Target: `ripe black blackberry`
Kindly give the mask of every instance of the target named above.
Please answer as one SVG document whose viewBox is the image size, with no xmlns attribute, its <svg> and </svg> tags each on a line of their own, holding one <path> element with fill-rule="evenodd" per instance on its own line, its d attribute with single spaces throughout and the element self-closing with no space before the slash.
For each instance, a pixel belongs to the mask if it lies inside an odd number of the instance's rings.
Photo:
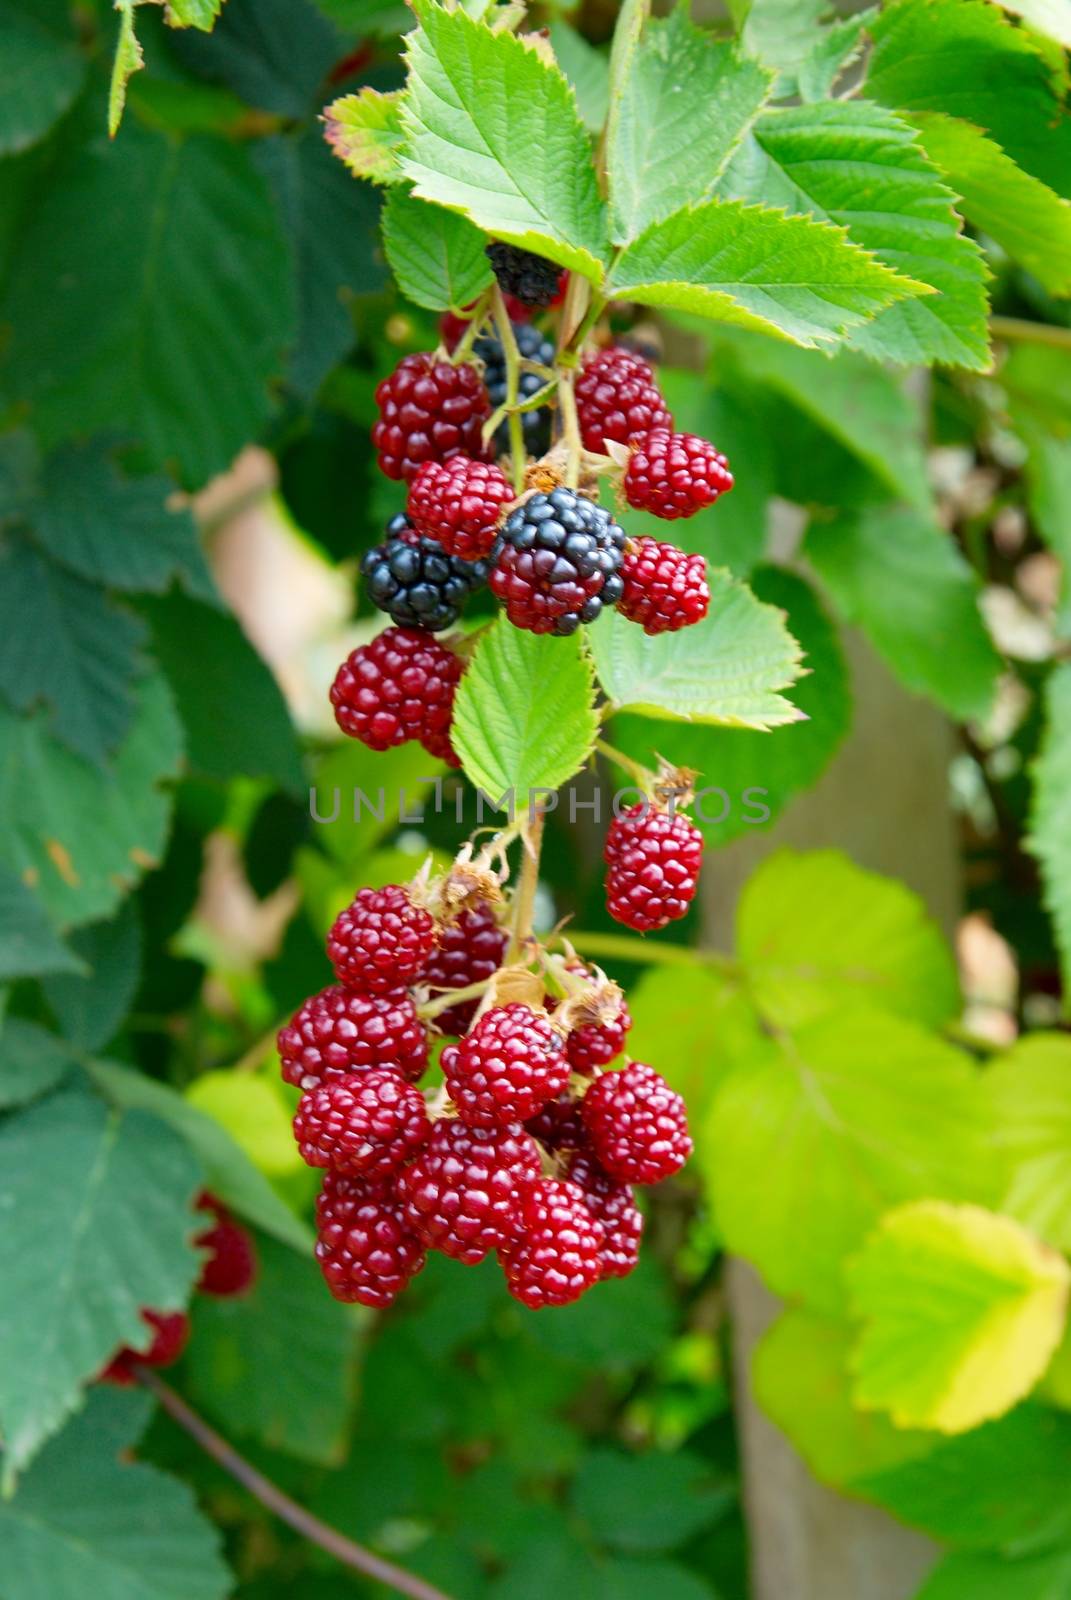
<svg viewBox="0 0 1071 1600">
<path fill-rule="evenodd" d="M 387 612 L 398 627 L 414 628 L 435 634 L 454 625 L 467 598 L 487 580 L 488 562 L 469 563 L 446 554 L 436 541 L 416 533 L 404 513 L 398 513 L 387 524 L 385 541 L 363 555 L 361 569 L 372 604 Z"/>
<path fill-rule="evenodd" d="M 486 254 L 499 285 L 504 292 L 512 294 L 525 306 L 538 309 L 546 309 L 557 295 L 561 270 L 557 265 L 523 248 L 499 241 L 493 241 L 486 246 Z"/>
<path fill-rule="evenodd" d="M 484 364 L 483 378 L 492 411 L 504 403 L 506 396 L 506 370 L 502 344 L 495 336 L 485 335 L 474 341 L 473 352 Z M 552 413 L 546 406 L 521 414 L 522 432 L 527 453 L 539 457 L 551 447 Z M 513 322 L 512 327 L 521 357 L 548 367 L 554 363 L 555 344 L 531 324 Z M 529 399 L 544 386 L 545 380 L 534 372 L 522 370 L 519 382 L 519 399 Z M 500 453 L 509 449 L 508 422 L 503 422 L 496 431 L 494 438 L 496 447 Z"/>
<path fill-rule="evenodd" d="M 622 566 L 626 535 L 608 510 L 570 488 L 559 487 L 548 493 L 537 493 L 515 509 L 503 526 L 503 543 L 488 579 L 493 592 L 502 600 L 512 624 L 537 633 L 572 634 L 580 624 L 593 622 L 605 607 L 615 604 L 623 594 Z"/>
</svg>

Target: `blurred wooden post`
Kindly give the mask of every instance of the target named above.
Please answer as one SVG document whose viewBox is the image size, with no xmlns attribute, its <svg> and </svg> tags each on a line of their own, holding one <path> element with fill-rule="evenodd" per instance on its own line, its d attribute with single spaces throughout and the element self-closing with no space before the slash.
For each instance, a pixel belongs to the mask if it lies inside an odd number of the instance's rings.
<svg viewBox="0 0 1071 1600">
<path fill-rule="evenodd" d="M 960 904 L 959 860 L 953 819 L 948 806 L 948 767 L 952 749 L 951 728 L 939 713 L 902 690 L 858 635 L 846 638 L 855 704 L 852 734 L 816 788 L 797 798 L 774 828 L 708 855 L 704 878 L 704 932 L 711 945 L 731 948 L 734 906 L 741 887 L 761 859 L 779 846 L 840 848 L 859 865 L 900 878 L 921 895 L 950 935 Z M 840 1496 L 818 1484 L 794 1449 L 753 1402 L 749 1378 L 750 1352 L 779 1307 L 748 1264 L 733 1260 L 727 1275 L 733 1330 L 737 1414 L 743 1458 L 745 1508 L 751 1541 L 753 1600 L 910 1600 L 937 1556 L 933 1544 L 876 1509 Z"/>
</svg>

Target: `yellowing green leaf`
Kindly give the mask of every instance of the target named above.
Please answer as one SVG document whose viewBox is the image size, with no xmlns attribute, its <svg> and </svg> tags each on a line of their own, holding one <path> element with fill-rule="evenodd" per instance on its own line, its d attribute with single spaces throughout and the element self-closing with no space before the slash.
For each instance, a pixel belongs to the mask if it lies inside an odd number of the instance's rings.
<svg viewBox="0 0 1071 1600">
<path fill-rule="evenodd" d="M 405 140 L 401 122 L 401 107 L 404 91 L 382 92 L 366 86 L 357 92 L 340 97 L 327 106 L 324 115 L 325 137 L 334 152 L 355 176 L 380 184 L 401 183 L 402 175 L 399 159 Z"/>
<path fill-rule="evenodd" d="M 1056 1033 L 1027 1035 L 1013 1049 L 998 1058 L 986 1072 L 985 1081 L 994 1103 L 994 1122 L 999 1143 L 1008 1156 L 1009 1180 L 1000 1207 L 1050 1244 L 1065 1251 L 1071 1251 L 1071 1036 Z"/>
<path fill-rule="evenodd" d="M 120 125 L 125 107 L 128 84 L 131 77 L 144 66 L 143 51 L 135 33 L 134 18 L 134 6 L 137 0 L 124 0 L 118 8 L 120 13 L 119 33 L 114 56 L 110 83 L 108 109 L 108 132 L 114 138 Z"/>
<path fill-rule="evenodd" d="M 293 1140 L 289 1110 L 277 1086 L 261 1075 L 224 1069 L 207 1073 L 194 1080 L 186 1092 L 186 1100 L 199 1111 L 212 1118 L 226 1130 L 258 1169 L 267 1175 L 279 1177 L 301 1170 L 301 1161 Z"/>
<path fill-rule="evenodd" d="M 1063 1332 L 1071 1273 L 1066 1262 L 1010 1218 L 973 1206 L 925 1200 L 903 1206 L 885 1216 L 847 1272 L 853 1311 L 863 1325 L 853 1357 L 855 1402 L 863 1408 L 888 1412 L 897 1426 L 934 1428 L 947 1433 L 963 1432 L 1007 1411 L 1029 1392 L 1046 1368 Z"/>
</svg>

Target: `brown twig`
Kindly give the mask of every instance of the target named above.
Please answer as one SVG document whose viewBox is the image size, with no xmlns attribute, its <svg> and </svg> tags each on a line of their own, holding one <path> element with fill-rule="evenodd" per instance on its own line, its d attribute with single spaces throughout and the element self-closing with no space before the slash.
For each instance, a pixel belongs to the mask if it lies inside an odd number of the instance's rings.
<svg viewBox="0 0 1071 1600">
<path fill-rule="evenodd" d="M 285 1494 L 242 1456 L 151 1369 L 138 1365 L 134 1370 L 140 1383 L 153 1394 L 170 1417 L 189 1434 L 200 1447 L 255 1498 L 301 1536 L 318 1546 L 344 1565 L 387 1586 L 412 1600 L 452 1600 L 445 1592 L 391 1562 L 381 1558 L 316 1518 Z"/>
</svg>

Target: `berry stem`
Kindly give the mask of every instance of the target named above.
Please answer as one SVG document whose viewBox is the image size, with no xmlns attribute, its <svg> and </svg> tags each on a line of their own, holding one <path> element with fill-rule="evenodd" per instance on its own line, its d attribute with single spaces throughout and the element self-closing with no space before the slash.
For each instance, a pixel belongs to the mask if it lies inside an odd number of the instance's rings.
<svg viewBox="0 0 1071 1600">
<path fill-rule="evenodd" d="M 994 338 L 1012 342 L 1040 343 L 1071 350 L 1071 328 L 1014 317 L 995 315 L 990 318 L 990 330 Z"/>
<path fill-rule="evenodd" d="M 576 488 L 578 483 L 582 450 L 581 439 L 574 388 L 575 375 L 572 369 L 562 371 L 558 387 L 558 400 L 563 432 L 567 450 L 567 462 L 566 481 L 569 487 Z"/>
<path fill-rule="evenodd" d="M 739 966 L 733 958 L 716 951 L 604 932 L 570 929 L 566 937 L 582 956 L 602 957 L 645 965 L 663 965 L 685 967 L 708 967 L 732 977 L 739 977 Z"/>
<path fill-rule="evenodd" d="M 501 290 L 496 282 L 491 291 L 491 311 L 504 354 L 506 377 L 506 389 L 505 406 L 507 411 L 513 484 L 516 493 L 520 493 L 523 488 L 526 457 L 521 419 L 517 409 L 520 377 L 520 356 L 511 322 Z"/>
<path fill-rule="evenodd" d="M 492 979 L 484 979 L 461 988 L 444 991 L 416 1008 L 418 1016 L 426 1020 L 430 1020 L 458 1003 L 481 997 L 490 985 Z"/>
<path fill-rule="evenodd" d="M 220 1466 L 264 1506 L 305 1539 L 309 1540 L 346 1566 L 413 1600 L 451 1600 L 443 1591 L 353 1541 L 309 1513 L 262 1474 L 242 1456 L 173 1390 L 148 1368 L 139 1364 L 133 1370 L 140 1383 L 153 1394 L 165 1412 Z"/>
<path fill-rule="evenodd" d="M 539 875 L 539 867 L 545 821 L 545 814 L 539 811 L 522 834 L 523 853 L 521 871 L 514 897 L 514 915 L 510 942 L 504 964 L 508 965 L 517 960 L 532 930 L 532 917 Z"/>
<path fill-rule="evenodd" d="M 596 738 L 594 747 L 609 760 L 636 779 L 637 784 L 646 795 L 654 794 L 657 782 L 656 775 L 640 763 L 622 752 L 602 738 Z"/>
<path fill-rule="evenodd" d="M 491 289 L 487 288 L 481 295 L 476 302 L 464 333 L 450 358 L 451 364 L 458 365 L 468 357 L 491 308 Z"/>
</svg>

